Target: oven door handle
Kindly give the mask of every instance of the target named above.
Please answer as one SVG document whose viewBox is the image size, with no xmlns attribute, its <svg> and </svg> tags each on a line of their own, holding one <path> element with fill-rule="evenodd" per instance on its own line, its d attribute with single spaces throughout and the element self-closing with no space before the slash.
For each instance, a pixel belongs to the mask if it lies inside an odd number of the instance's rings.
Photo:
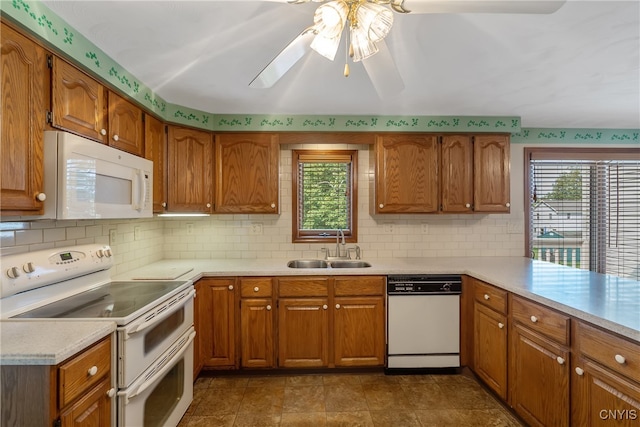
<svg viewBox="0 0 640 427">
<path fill-rule="evenodd" d="M 140 332 L 160 322 L 180 309 L 181 309 L 190 298 L 194 298 L 196 293 L 195 289 L 192 289 L 182 302 L 183 303 L 176 304 L 171 308 L 165 311 L 159 315 L 155 317 L 148 322 L 144 322 L 140 324 L 132 330 L 125 330 L 126 336 L 126 340 L 132 335 Z"/>
<path fill-rule="evenodd" d="M 127 405 L 130 400 L 139 395 L 152 385 L 170 369 L 173 367 L 175 361 L 179 359 L 186 351 L 196 336 L 196 332 L 192 331 L 189 335 L 188 340 L 174 356 L 159 370 L 151 376 L 148 380 L 143 383 L 132 393 L 126 390 L 121 391 L 116 394 L 119 396 L 125 396 Z"/>
</svg>

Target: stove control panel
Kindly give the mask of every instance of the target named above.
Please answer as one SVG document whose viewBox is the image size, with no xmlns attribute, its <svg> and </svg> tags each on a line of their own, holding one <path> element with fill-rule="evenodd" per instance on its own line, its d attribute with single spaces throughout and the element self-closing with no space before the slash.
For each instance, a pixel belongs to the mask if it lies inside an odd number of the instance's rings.
<svg viewBox="0 0 640 427">
<path fill-rule="evenodd" d="M 112 249 L 107 245 L 100 245 L 94 244 L 61 248 L 57 248 L 6 256 L 1 258 L 2 271 L 1 280 L 1 299 L 12 295 L 91 273 L 111 268 L 114 263 Z"/>
</svg>

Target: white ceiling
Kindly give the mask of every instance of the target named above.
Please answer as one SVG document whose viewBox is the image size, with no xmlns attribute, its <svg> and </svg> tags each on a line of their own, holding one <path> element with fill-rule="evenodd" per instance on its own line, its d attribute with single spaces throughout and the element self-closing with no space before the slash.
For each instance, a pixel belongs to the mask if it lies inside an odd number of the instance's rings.
<svg viewBox="0 0 640 427">
<path fill-rule="evenodd" d="M 640 1 L 569 0 L 553 15 L 506 14 L 449 14 L 395 15 L 395 23 L 386 41 L 405 85 L 403 92 L 380 100 L 361 63 L 351 64 L 351 77 L 342 77 L 344 51 L 333 63 L 312 51 L 296 64 L 282 79 L 269 89 L 248 88 L 248 84 L 288 43 L 313 22 L 313 13 L 318 3 L 297 5 L 255 1 L 66 1 L 46 0 L 45 4 L 166 101 L 212 113 L 354 115 L 477 115 L 521 116 L 523 127 L 608 128 L 640 128 Z"/>
</svg>

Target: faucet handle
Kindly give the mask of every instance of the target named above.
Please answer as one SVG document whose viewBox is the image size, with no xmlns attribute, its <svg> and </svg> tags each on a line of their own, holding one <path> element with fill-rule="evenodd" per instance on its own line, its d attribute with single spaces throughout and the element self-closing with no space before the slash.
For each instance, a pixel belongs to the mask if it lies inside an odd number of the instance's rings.
<svg viewBox="0 0 640 427">
<path fill-rule="evenodd" d="M 359 260 L 361 259 L 361 251 L 360 247 L 356 245 L 355 248 L 356 255 L 356 259 Z"/>
<path fill-rule="evenodd" d="M 319 250 L 323 253 L 324 253 L 324 259 L 327 260 L 329 256 L 329 249 L 325 247 L 324 247 Z"/>
</svg>

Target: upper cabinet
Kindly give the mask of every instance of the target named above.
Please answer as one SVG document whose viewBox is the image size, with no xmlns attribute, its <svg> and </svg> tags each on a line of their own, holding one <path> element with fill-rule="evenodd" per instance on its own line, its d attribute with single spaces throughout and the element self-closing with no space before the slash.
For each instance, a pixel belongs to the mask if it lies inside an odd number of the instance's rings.
<svg viewBox="0 0 640 427">
<path fill-rule="evenodd" d="M 215 136 L 216 164 L 216 186 L 215 211 L 219 213 L 278 213 L 279 207 L 278 199 L 279 193 L 279 150 L 277 134 L 220 134 Z"/>
<path fill-rule="evenodd" d="M 45 95 L 48 73 L 46 53 L 40 46 L 5 25 L 0 24 L 1 34 L 1 84 L 2 102 L 1 106 L 0 161 L 0 205 L 4 214 L 21 214 L 34 215 L 43 213 L 43 162 L 44 130 L 46 119 L 47 101 Z"/>
<path fill-rule="evenodd" d="M 377 137 L 374 151 L 376 168 L 373 198 L 373 213 L 436 213 L 509 212 L 509 164 L 509 137 L 505 135 L 465 135 L 403 134 L 393 134 Z"/>
<path fill-rule="evenodd" d="M 57 57 L 53 57 L 52 66 L 52 126 L 90 138 L 138 156 L 144 156 L 144 134 L 143 113 L 141 109 L 113 92 L 109 92 L 103 85 L 76 68 Z"/>
<path fill-rule="evenodd" d="M 438 211 L 438 195 L 439 177 L 438 172 L 439 154 L 438 137 L 434 135 L 404 134 L 392 134 L 377 137 L 375 145 L 375 182 L 372 187 L 375 193 L 374 213 L 434 213 Z"/>
<path fill-rule="evenodd" d="M 165 125 L 159 120 L 150 115 L 146 115 L 144 124 L 145 140 L 145 158 L 154 162 L 153 163 L 153 213 L 161 213 L 165 211 L 167 206 L 166 169 L 167 163 L 167 143 L 166 138 Z"/>
<path fill-rule="evenodd" d="M 178 126 L 168 126 L 167 153 L 167 185 L 168 193 L 167 210 L 175 212 L 213 213 L 213 141 L 211 133 Z"/>
</svg>

